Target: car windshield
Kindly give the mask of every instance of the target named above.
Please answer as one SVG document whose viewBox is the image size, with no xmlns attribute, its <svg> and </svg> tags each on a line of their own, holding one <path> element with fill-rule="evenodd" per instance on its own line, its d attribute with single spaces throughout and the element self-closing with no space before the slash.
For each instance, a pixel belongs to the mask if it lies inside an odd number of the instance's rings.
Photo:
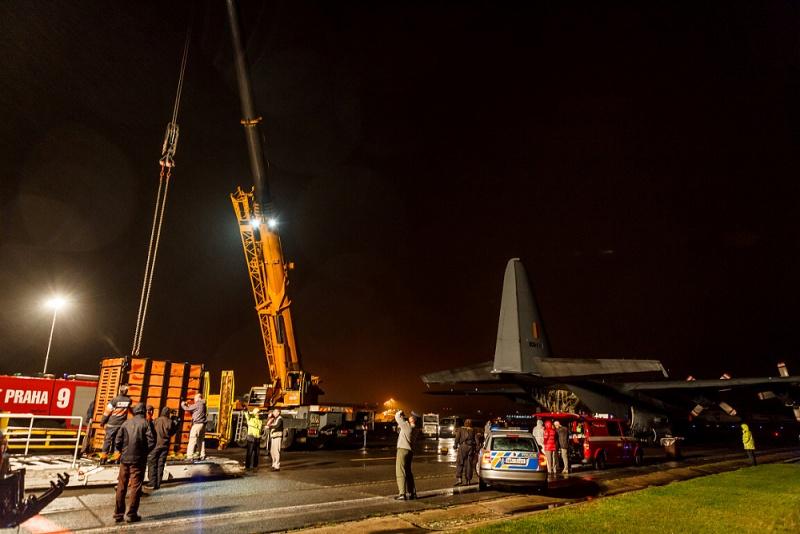
<svg viewBox="0 0 800 534">
<path fill-rule="evenodd" d="M 498 436 L 493 438 L 490 446 L 490 450 L 495 451 L 518 451 L 535 452 L 536 450 L 533 439 L 529 437 Z"/>
<path fill-rule="evenodd" d="M 438 418 L 435 416 L 423 416 L 423 422 L 430 423 L 434 423 L 438 422 Z"/>
</svg>

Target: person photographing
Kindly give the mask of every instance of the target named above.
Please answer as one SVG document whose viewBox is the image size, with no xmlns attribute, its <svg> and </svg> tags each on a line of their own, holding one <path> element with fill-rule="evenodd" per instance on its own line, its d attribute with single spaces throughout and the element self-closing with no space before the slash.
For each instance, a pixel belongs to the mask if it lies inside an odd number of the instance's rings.
<svg viewBox="0 0 800 534">
<path fill-rule="evenodd" d="M 398 432 L 396 464 L 396 477 L 398 489 L 398 495 L 394 498 L 397 500 L 411 500 L 416 499 L 416 491 L 414 479 L 412 471 L 413 451 L 413 445 L 416 440 L 417 433 L 416 424 L 419 416 L 413 411 L 406 421 L 403 411 L 399 410 L 395 415 L 395 419 L 398 426 Z"/>
<path fill-rule="evenodd" d="M 247 446 L 245 458 L 245 469 L 254 469 L 258 468 L 260 443 L 263 422 L 261 420 L 258 408 L 254 408 L 250 411 L 244 411 L 247 423 Z"/>
</svg>

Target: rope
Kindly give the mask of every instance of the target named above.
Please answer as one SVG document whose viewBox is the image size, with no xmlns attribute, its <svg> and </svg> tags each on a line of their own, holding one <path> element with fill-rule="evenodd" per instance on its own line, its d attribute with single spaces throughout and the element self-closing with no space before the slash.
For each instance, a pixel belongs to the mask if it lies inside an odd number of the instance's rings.
<svg viewBox="0 0 800 534">
<path fill-rule="evenodd" d="M 174 157 L 176 152 L 179 133 L 179 128 L 176 122 L 178 114 L 184 81 L 191 35 L 191 22 L 187 30 L 182 57 L 178 82 L 171 120 L 167 125 L 162 150 L 162 156 L 159 160 L 160 169 L 159 182 L 153 219 L 143 282 L 131 355 L 139 356 L 144 326 L 148 308 L 161 233 L 162 229 L 172 168 L 175 166 Z"/>
</svg>

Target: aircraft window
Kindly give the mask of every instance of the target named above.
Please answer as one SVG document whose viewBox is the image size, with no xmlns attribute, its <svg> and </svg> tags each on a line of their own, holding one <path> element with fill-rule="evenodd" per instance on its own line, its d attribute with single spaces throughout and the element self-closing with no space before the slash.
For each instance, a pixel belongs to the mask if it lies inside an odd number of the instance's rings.
<svg viewBox="0 0 800 534">
<path fill-rule="evenodd" d="M 501 437 L 494 437 L 488 450 L 497 451 L 515 451 L 534 452 L 537 450 L 535 446 L 532 438 L 503 436 Z"/>
<path fill-rule="evenodd" d="M 609 422 L 608 427 L 608 435 L 611 436 L 620 436 L 621 434 L 619 427 L 619 424 L 616 422 Z"/>
</svg>

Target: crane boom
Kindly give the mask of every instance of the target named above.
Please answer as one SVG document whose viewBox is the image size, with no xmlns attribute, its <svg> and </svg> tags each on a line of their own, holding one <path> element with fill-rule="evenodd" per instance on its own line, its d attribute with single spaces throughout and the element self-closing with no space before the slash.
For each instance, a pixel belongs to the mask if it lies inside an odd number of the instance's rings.
<svg viewBox="0 0 800 534">
<path fill-rule="evenodd" d="M 227 0 L 228 13 L 231 30 L 243 117 L 241 122 L 244 127 L 254 184 L 253 190 L 247 192 L 239 188 L 230 196 L 237 219 L 260 327 L 271 383 L 265 387 L 258 401 L 262 406 L 279 405 L 298 405 L 317 401 L 319 378 L 306 373 L 302 368 L 296 345 L 290 307 L 291 301 L 287 292 L 287 271 L 293 265 L 285 263 L 280 239 L 274 227 L 273 219 L 265 219 L 269 212 L 261 202 L 269 202 L 263 150 L 259 125 L 261 118 L 256 116 L 245 58 L 242 48 L 237 14 L 233 0 Z M 250 404 L 256 404 L 251 397 Z"/>
<path fill-rule="evenodd" d="M 269 208 L 270 200 L 261 132 L 259 126 L 262 118 L 256 114 L 255 109 L 245 54 L 242 47 L 241 32 L 238 17 L 234 0 L 226 0 L 228 16 L 234 53 L 234 63 L 237 77 L 242 115 L 241 123 L 244 127 L 252 176 L 253 177 L 256 215 L 261 216 L 260 208 Z M 267 210 L 263 215 L 270 215 Z"/>
</svg>

